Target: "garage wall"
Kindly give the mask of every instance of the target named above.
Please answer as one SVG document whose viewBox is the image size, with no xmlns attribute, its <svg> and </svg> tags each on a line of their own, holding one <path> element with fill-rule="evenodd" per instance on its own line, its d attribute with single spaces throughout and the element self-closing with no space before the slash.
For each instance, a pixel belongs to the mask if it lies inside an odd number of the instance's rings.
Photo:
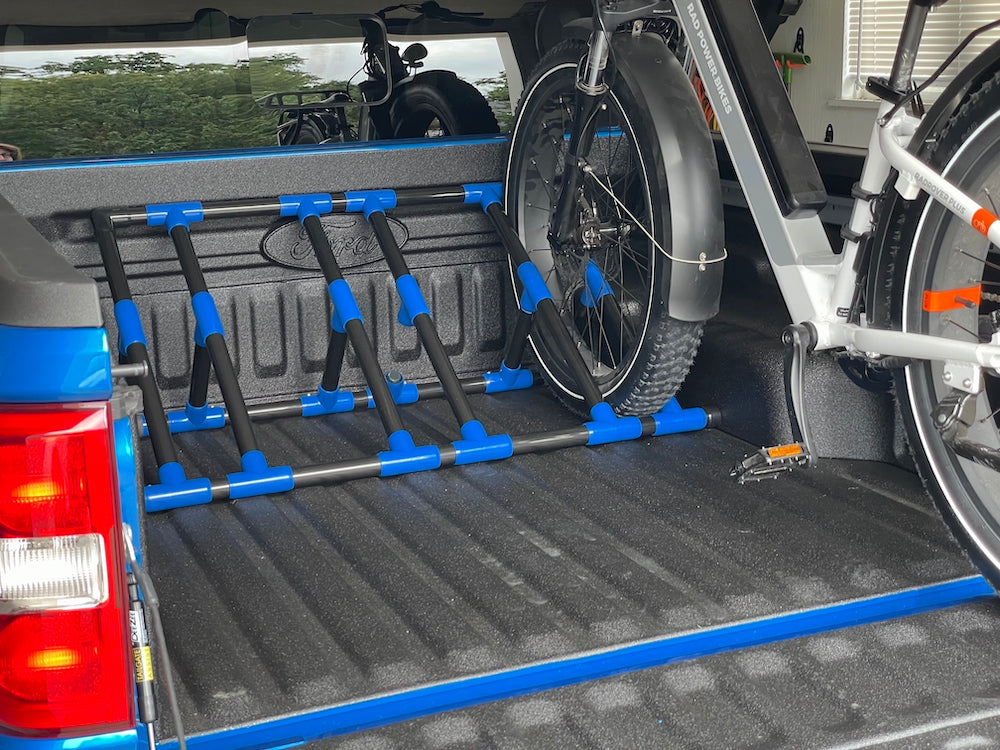
<svg viewBox="0 0 1000 750">
<path fill-rule="evenodd" d="M 804 32 L 804 50 L 812 59 L 811 66 L 794 71 L 791 92 L 791 100 L 806 138 L 811 141 L 822 142 L 829 124 L 833 126 L 833 142 L 840 145 L 863 147 L 867 146 L 877 106 L 875 102 L 848 101 L 841 98 L 845 41 L 845 0 L 806 0 L 797 14 L 788 19 L 778 30 L 771 45 L 775 52 L 789 51 L 793 49 L 797 31 L 801 27 Z"/>
</svg>

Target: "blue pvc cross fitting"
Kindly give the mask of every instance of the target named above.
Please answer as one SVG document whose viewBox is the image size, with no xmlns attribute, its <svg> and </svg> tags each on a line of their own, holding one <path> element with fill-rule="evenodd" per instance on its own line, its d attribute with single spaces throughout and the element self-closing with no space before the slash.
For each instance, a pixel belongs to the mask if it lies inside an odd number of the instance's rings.
<svg viewBox="0 0 1000 750">
<path fill-rule="evenodd" d="M 514 449 L 512 437 L 505 434 L 492 436 L 488 435 L 483 425 L 477 420 L 471 420 L 462 425 L 461 430 L 464 439 L 453 442 L 456 453 L 455 465 L 466 465 L 481 462 L 504 459 L 511 457 Z"/>
<path fill-rule="evenodd" d="M 638 416 L 618 416 L 608 402 L 600 402 L 590 409 L 593 420 L 584 424 L 590 436 L 587 441 L 587 445 L 598 445 L 635 439 L 642 436 L 642 423 Z"/>
<path fill-rule="evenodd" d="M 330 213 L 333 209 L 333 200 L 330 194 L 317 193 L 313 194 L 307 194 L 279 196 L 280 215 L 285 217 L 296 216 L 300 222 L 304 222 L 305 218 L 311 215 L 318 216 L 322 214 Z"/>
<path fill-rule="evenodd" d="M 530 370 L 522 367 L 510 368 L 505 363 L 501 363 L 500 371 L 486 373 L 483 377 L 486 384 L 485 392 L 489 394 L 530 388 L 534 383 L 534 377 Z"/>
<path fill-rule="evenodd" d="M 430 310 L 416 280 L 411 274 L 405 274 L 396 279 L 396 285 L 402 304 L 398 317 L 400 324 L 406 326 L 413 326 L 414 319 L 421 314 L 425 314 L 431 317 Z"/>
<path fill-rule="evenodd" d="M 657 436 L 674 433 L 700 430 L 705 428 L 708 423 L 708 417 L 705 410 L 697 407 L 687 408 L 682 408 L 676 398 L 672 398 L 660 411 L 652 415 L 657 427 L 653 434 Z"/>
<path fill-rule="evenodd" d="M 613 291 L 601 272 L 601 270 L 593 260 L 589 260 L 586 265 L 584 277 L 585 283 L 584 287 L 581 293 L 581 302 L 585 307 L 594 308 L 602 297 L 609 295 L 613 295 Z"/>
<path fill-rule="evenodd" d="M 502 183 L 498 182 L 491 183 L 469 184 L 463 185 L 465 193 L 465 203 L 480 203 L 484 213 L 492 203 L 502 204 Z"/>
<path fill-rule="evenodd" d="M 263 453 L 258 450 L 251 450 L 243 454 L 241 458 L 242 471 L 226 475 L 229 485 L 229 499 L 238 499 L 267 494 L 287 491 L 294 488 L 294 482 L 292 470 L 290 466 L 269 467 Z"/>
<path fill-rule="evenodd" d="M 114 314 L 118 328 L 119 336 L 119 351 L 124 355 L 131 344 L 140 343 L 147 347 L 147 343 L 138 310 L 133 300 L 126 299 L 118 302 L 114 305 Z"/>
<path fill-rule="evenodd" d="M 329 391 L 319 386 L 316 394 L 300 396 L 303 416 L 310 417 L 352 411 L 355 407 L 355 400 L 352 392 L 339 390 Z"/>
<path fill-rule="evenodd" d="M 214 333 L 225 337 L 224 329 L 214 299 L 208 291 L 201 291 L 192 296 L 191 303 L 196 322 L 195 337 L 196 343 L 201 346 L 205 346 L 207 338 Z"/>
<path fill-rule="evenodd" d="M 330 326 L 336 331 L 342 333 L 346 332 L 346 324 L 353 320 L 363 321 L 359 307 L 347 281 L 343 279 L 337 279 L 328 285 L 329 293 L 334 307 Z"/>
<path fill-rule="evenodd" d="M 517 273 L 524 286 L 520 304 L 522 309 L 528 313 L 534 313 L 539 303 L 545 299 L 553 300 L 551 292 L 537 267 L 531 261 L 526 261 L 517 267 Z"/>
<path fill-rule="evenodd" d="M 159 467 L 160 484 L 144 487 L 145 506 L 146 512 L 155 512 L 177 508 L 203 504 L 211 502 L 211 484 L 208 478 L 187 479 L 181 465 L 176 462 L 168 462 Z"/>
<path fill-rule="evenodd" d="M 381 464 L 381 477 L 396 476 L 408 473 L 437 469 L 441 464 L 440 450 L 435 446 L 416 446 L 409 432 L 405 430 L 399 430 L 389 435 L 388 439 L 390 450 L 381 452 L 377 454 Z"/>
</svg>

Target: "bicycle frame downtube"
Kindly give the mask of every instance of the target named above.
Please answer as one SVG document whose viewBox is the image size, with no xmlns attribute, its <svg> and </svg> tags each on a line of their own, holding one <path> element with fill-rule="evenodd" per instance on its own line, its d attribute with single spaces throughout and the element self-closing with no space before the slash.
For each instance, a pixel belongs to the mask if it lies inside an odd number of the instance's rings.
<svg viewBox="0 0 1000 750">
<path fill-rule="evenodd" d="M 712 106 L 746 200 L 753 216 L 793 321 L 812 320 L 825 315 L 828 310 L 833 281 L 841 260 L 834 252 L 818 214 L 789 218 L 782 214 L 741 102 L 741 96 L 727 67 L 715 33 L 705 9 L 706 0 L 676 0 L 677 18 L 705 84 L 705 92 Z"/>
</svg>

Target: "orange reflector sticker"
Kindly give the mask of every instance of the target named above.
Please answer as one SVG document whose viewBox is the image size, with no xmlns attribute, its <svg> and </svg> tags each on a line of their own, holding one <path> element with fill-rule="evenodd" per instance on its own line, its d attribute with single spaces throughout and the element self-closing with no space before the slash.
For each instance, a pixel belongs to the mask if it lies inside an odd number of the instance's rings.
<svg viewBox="0 0 1000 750">
<path fill-rule="evenodd" d="M 989 227 L 999 219 L 989 211 L 983 208 L 979 208 L 974 214 L 971 221 L 971 226 L 984 235 L 988 233 Z"/>
<path fill-rule="evenodd" d="M 942 312 L 950 310 L 979 306 L 981 296 L 981 285 L 963 288 L 938 291 L 926 290 L 923 294 L 923 309 L 928 312 Z"/>
<path fill-rule="evenodd" d="M 772 447 L 766 449 L 769 457 L 773 459 L 799 455 L 803 453 L 802 447 L 796 443 Z"/>
</svg>

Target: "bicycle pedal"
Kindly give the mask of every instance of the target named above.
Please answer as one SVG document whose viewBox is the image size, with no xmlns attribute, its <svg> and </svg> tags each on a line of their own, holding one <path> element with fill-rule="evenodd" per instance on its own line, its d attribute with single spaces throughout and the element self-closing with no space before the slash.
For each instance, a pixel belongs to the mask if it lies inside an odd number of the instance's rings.
<svg viewBox="0 0 1000 750">
<path fill-rule="evenodd" d="M 780 474 L 790 471 L 796 467 L 808 465 L 809 461 L 809 453 L 802 443 L 796 442 L 788 444 L 762 448 L 755 453 L 747 454 L 741 462 L 731 470 L 730 476 L 736 479 L 739 484 L 776 478 Z"/>
</svg>

